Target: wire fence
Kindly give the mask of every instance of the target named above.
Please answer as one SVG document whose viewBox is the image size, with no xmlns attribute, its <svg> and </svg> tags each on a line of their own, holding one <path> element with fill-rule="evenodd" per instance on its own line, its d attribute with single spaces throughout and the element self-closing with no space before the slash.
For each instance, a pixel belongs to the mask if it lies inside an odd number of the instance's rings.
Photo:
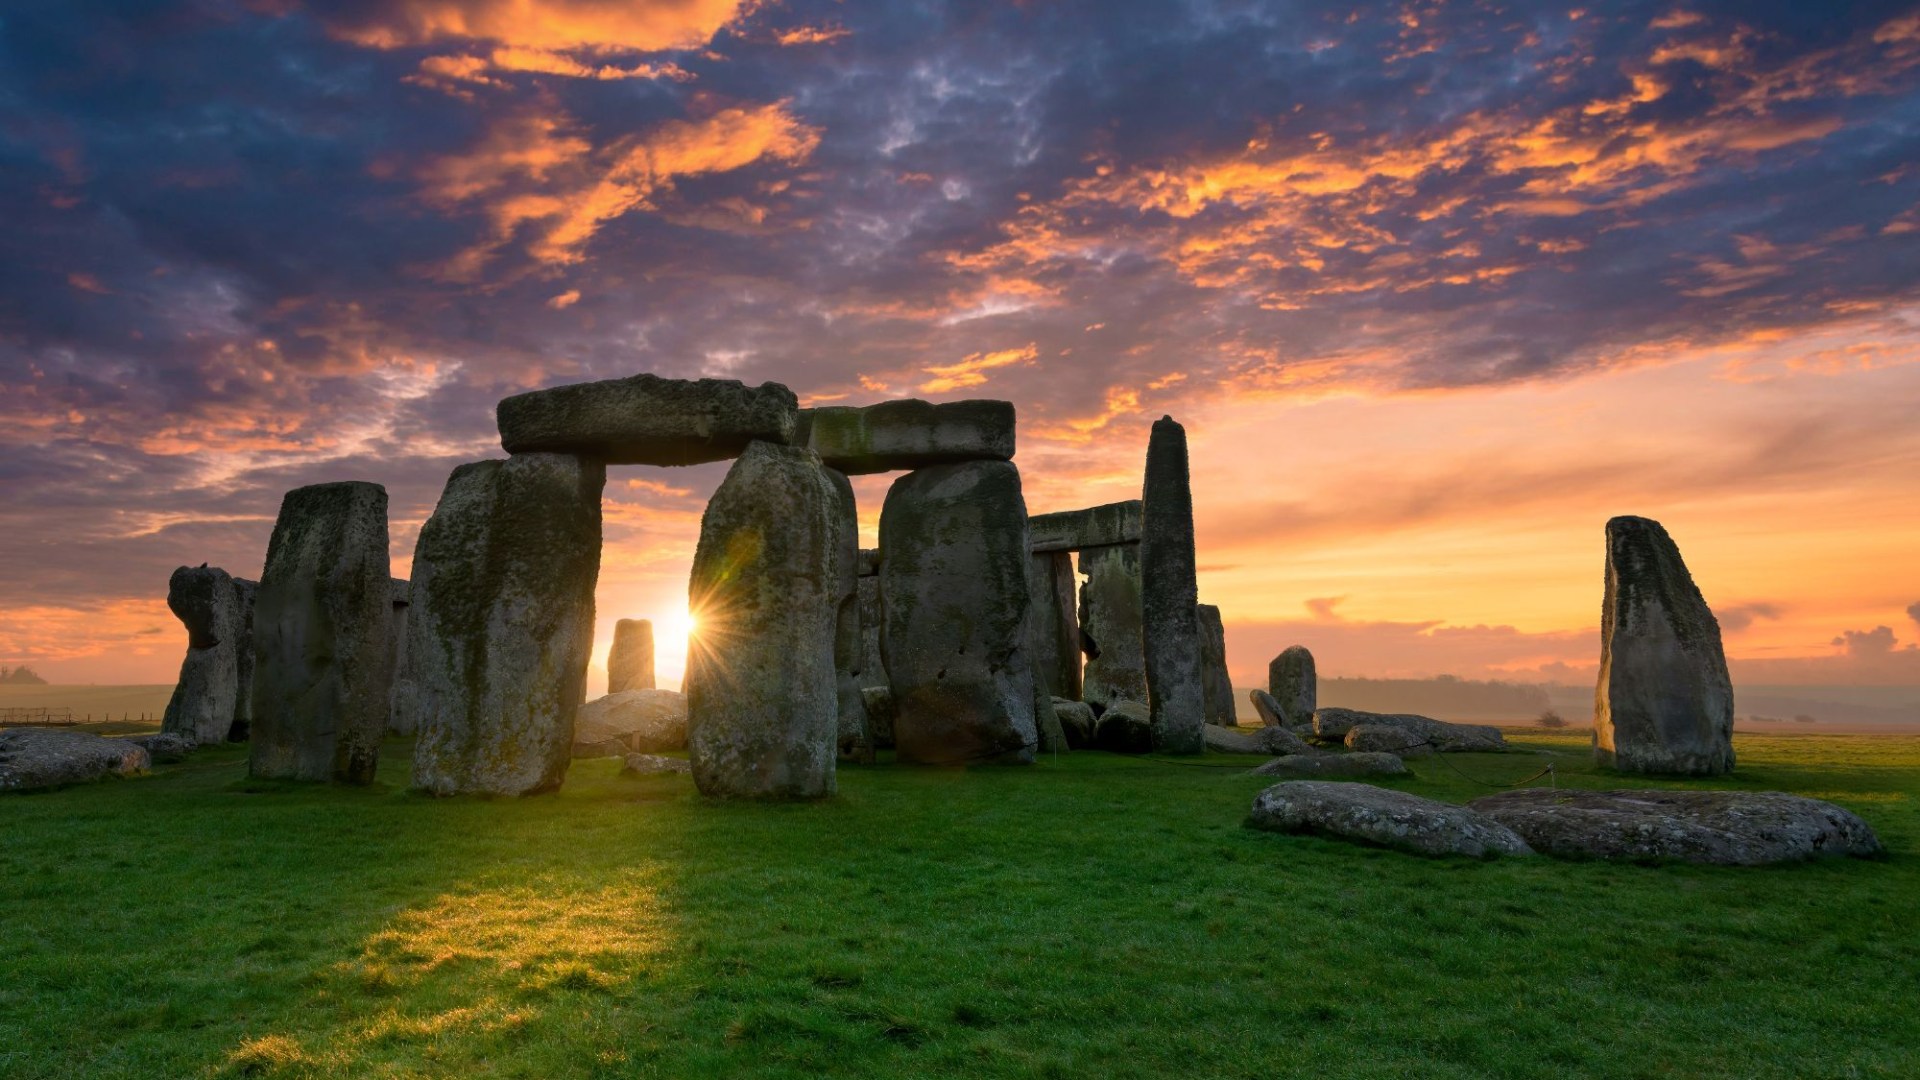
<svg viewBox="0 0 1920 1080">
<path fill-rule="evenodd" d="M 75 726 L 83 724 L 116 722 L 123 723 L 159 723 L 161 718 L 158 714 L 125 712 L 116 716 L 110 712 L 101 714 L 77 713 L 70 708 L 26 707 L 0 707 L 0 726 Z"/>
</svg>

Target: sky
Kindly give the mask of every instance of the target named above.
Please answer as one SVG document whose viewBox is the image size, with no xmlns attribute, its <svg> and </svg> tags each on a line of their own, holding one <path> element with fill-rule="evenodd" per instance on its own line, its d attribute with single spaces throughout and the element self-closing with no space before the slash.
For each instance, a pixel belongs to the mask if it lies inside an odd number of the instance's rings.
<svg viewBox="0 0 1920 1080">
<path fill-rule="evenodd" d="M 1911 4 L 1767 1 L 1630 3 L 838 2 L 831 0 L 185 0 L 174 4 L 15 0 L 0 10 L 0 655 L 62 682 L 171 682 L 186 637 L 163 603 L 171 569 L 205 561 L 256 577 L 282 492 L 307 483 L 360 478 L 389 489 L 396 574 L 454 465 L 500 453 L 492 405 L 520 390 L 639 372 L 783 382 L 809 404 L 989 397 L 1016 403 L 1025 498 L 1035 514 L 1138 496 L 1150 422 L 1172 414 L 1190 434 L 1202 600 L 1222 607 L 1235 682 L 1260 684 L 1268 657 L 1296 641 L 1315 649 L 1322 674 L 1591 682 L 1596 668 L 1606 519 L 1629 512 L 1664 522 L 1720 619 L 1736 682 L 1920 685 L 1920 9 Z M 598 613 L 602 654 L 616 617 L 683 617 L 690 554 L 721 465 L 610 471 Z M 891 478 L 856 481 L 867 542 Z"/>
</svg>

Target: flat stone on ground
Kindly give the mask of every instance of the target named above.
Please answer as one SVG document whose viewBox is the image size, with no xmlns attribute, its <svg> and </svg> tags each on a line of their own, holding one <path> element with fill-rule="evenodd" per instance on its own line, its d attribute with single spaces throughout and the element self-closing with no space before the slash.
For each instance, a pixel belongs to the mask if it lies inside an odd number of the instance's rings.
<svg viewBox="0 0 1920 1080">
<path fill-rule="evenodd" d="M 687 760 L 683 759 L 647 753 L 633 753 L 625 756 L 621 775 L 631 777 L 656 775 L 691 774 L 691 765 Z"/>
<path fill-rule="evenodd" d="M 1341 778 L 1406 775 L 1409 771 L 1399 756 L 1386 753 L 1311 753 L 1279 757 L 1255 769 L 1261 775 L 1310 778 Z"/>
<path fill-rule="evenodd" d="M 1452 723 L 1414 714 L 1385 714 L 1335 707 L 1322 707 L 1313 714 L 1314 736 L 1324 740 L 1344 740 L 1355 726 L 1396 727 L 1408 731 L 1441 752 L 1500 752 L 1507 749 L 1502 731 L 1496 726 Z"/>
<path fill-rule="evenodd" d="M 0 730 L 0 792 L 37 790 L 103 779 L 109 776 L 135 776 L 148 770 L 152 761 L 148 750 L 131 740 L 106 738 L 88 733 L 41 728 L 15 728 Z"/>
<path fill-rule="evenodd" d="M 678 692 L 660 689 L 624 691 L 604 696 L 580 706 L 574 724 L 573 757 L 620 756 L 628 752 L 649 752 L 685 749 L 687 744 L 688 713 L 686 696 Z"/>
<path fill-rule="evenodd" d="M 1435 747 L 1422 736 L 1404 728 L 1388 725 L 1358 724 L 1348 730 L 1343 741 L 1348 750 L 1358 752 L 1384 752 L 1406 756 L 1429 755 L 1436 752 Z"/>
<path fill-rule="evenodd" d="M 1365 784 L 1312 781 L 1294 781 L 1273 785 L 1257 795 L 1245 824 L 1250 828 L 1285 833 L 1308 833 L 1373 844 L 1427 856 L 1463 855 L 1474 858 L 1533 855 L 1526 841 L 1502 824 L 1472 809 Z"/>
<path fill-rule="evenodd" d="M 1515 831 L 1540 852 L 1558 857 L 1642 861 L 1668 860 L 1721 865 L 1756 865 L 1803 860 L 1822 855 L 1876 857 L 1884 851 L 1873 829 L 1858 816 L 1828 802 L 1777 792 L 1658 790 L 1599 791 L 1532 789 L 1503 792 L 1478 799 L 1469 805 Z"/>
<path fill-rule="evenodd" d="M 797 419 L 797 400 L 791 389 L 773 382 L 750 388 L 739 381 L 714 379 L 684 380 L 641 374 L 625 378 L 559 386 L 508 397 L 499 403 L 497 413 L 502 445 L 509 453 L 546 452 L 575 454 L 608 464 L 676 466 L 730 459 L 739 456 L 754 439 L 783 444 L 792 439 Z"/>
</svg>

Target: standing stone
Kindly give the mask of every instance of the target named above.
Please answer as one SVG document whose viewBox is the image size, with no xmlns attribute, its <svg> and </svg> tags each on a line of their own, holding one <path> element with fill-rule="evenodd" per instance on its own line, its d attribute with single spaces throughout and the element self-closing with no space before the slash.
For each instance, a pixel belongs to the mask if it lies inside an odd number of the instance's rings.
<svg viewBox="0 0 1920 1080">
<path fill-rule="evenodd" d="M 411 730 L 402 730 L 400 726 L 403 713 L 402 702 L 410 693 L 407 658 L 408 648 L 407 624 L 410 601 L 410 581 L 394 578 L 391 584 L 392 622 L 391 632 L 394 649 L 394 680 L 390 691 L 387 725 L 388 734 L 401 735 L 412 734 Z"/>
<path fill-rule="evenodd" d="M 1185 430 L 1168 415 L 1154 423 L 1148 449 L 1143 497 L 1142 541 L 1140 546 L 1145 665 L 1156 750 L 1164 753 L 1193 754 L 1202 753 L 1205 704 L 1201 673 L 1193 515 Z"/>
<path fill-rule="evenodd" d="M 859 605 L 860 550 L 858 544 L 858 521 L 856 497 L 847 475 L 830 468 L 825 472 L 835 492 L 834 513 L 837 537 L 833 554 L 836 572 L 833 648 L 836 677 L 838 721 L 837 742 L 840 753 L 860 752 L 867 761 L 871 761 L 874 748 L 866 718 L 861 676 L 863 645 Z"/>
<path fill-rule="evenodd" d="M 1071 551 L 1037 553 L 1030 556 L 1032 611 L 1029 642 L 1036 684 L 1049 699 L 1055 697 L 1077 700 L 1082 696 L 1082 669 L 1080 635 L 1076 606 L 1077 579 L 1074 573 Z"/>
<path fill-rule="evenodd" d="M 1237 708 L 1227 665 L 1223 622 L 1218 606 L 1197 605 L 1196 616 L 1200 632 L 1201 670 L 1206 723 L 1230 727 L 1237 725 Z"/>
<path fill-rule="evenodd" d="M 254 672 L 250 772 L 253 777 L 370 784 L 374 778 L 380 742 L 386 727 L 393 673 L 392 616 L 386 490 L 375 483 L 344 482 L 302 487 L 285 495 L 273 533 L 256 599 Z"/>
<path fill-rule="evenodd" d="M 1145 671 L 1141 597 L 1142 589 L 1138 545 L 1129 544 L 1086 549 L 1079 552 L 1079 573 L 1087 579 L 1080 589 L 1079 617 L 1080 647 L 1084 656 L 1082 698 L 1100 709 L 1115 701 L 1142 701 L 1148 696 Z"/>
<path fill-rule="evenodd" d="M 833 646 L 841 591 L 839 496 L 831 478 L 810 450 L 754 441 L 733 466 L 705 510 L 691 575 L 690 608 L 700 619 L 688 663 L 689 751 L 698 790 L 710 796 L 780 799 L 817 798 L 834 794 L 839 705 Z"/>
<path fill-rule="evenodd" d="M 240 595 L 232 578 L 223 570 L 202 564 L 199 568 L 181 567 L 174 571 L 169 582 L 168 605 L 188 631 L 188 647 L 177 684 L 163 715 L 162 732 L 180 735 L 193 745 L 225 742 L 234 725 L 238 706 L 238 647 L 242 644 L 244 615 Z"/>
<path fill-rule="evenodd" d="M 433 794 L 526 795 L 560 787 L 570 759 L 577 712 L 584 698 L 594 622 L 594 592 L 599 571 L 605 467 L 596 461 L 565 454 L 533 453 L 465 464 L 455 469 L 432 516 L 421 530 L 414 557 L 408 652 L 415 716 L 414 787 Z"/>
<path fill-rule="evenodd" d="M 1615 517 L 1606 525 L 1607 553 L 1601 651 L 1593 739 L 1598 763 L 1628 772 L 1718 776 L 1733 769 L 1733 694 L 1717 621 L 1691 577 L 1674 542 L 1660 524 L 1647 518 Z"/>
<path fill-rule="evenodd" d="M 1269 663 L 1268 691 L 1279 704 L 1288 726 L 1300 726 L 1310 723 L 1317 708 L 1317 680 L 1314 658 L 1305 646 L 1293 645 L 1284 650 Z M 1276 722 L 1263 714 L 1263 720 L 1270 725 Z"/>
<path fill-rule="evenodd" d="M 656 690 L 655 655 L 652 623 L 645 619 L 621 619 L 616 623 L 614 636 L 607 659 L 608 681 L 608 695 L 632 690 Z"/>
<path fill-rule="evenodd" d="M 249 739 L 252 719 L 255 654 L 255 606 L 259 583 L 248 579 L 232 578 L 240 614 L 240 627 L 236 645 L 237 690 L 234 720 L 227 736 L 229 742 L 243 742 Z"/>
<path fill-rule="evenodd" d="M 881 548 L 882 650 L 896 708 L 895 739 L 900 760 L 934 764 L 987 762 L 1031 763 L 1037 743 L 1034 684 L 1027 647 L 1029 599 L 1026 515 L 1019 473 L 1011 463 L 982 461 L 929 467 L 904 475 L 889 488 L 880 519 Z"/>
</svg>

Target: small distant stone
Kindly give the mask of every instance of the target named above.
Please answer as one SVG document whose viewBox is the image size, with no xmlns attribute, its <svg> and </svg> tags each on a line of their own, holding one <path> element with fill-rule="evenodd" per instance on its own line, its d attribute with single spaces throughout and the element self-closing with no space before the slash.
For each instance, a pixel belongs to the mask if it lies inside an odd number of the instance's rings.
<svg viewBox="0 0 1920 1080">
<path fill-rule="evenodd" d="M 1498 793 L 1475 800 L 1469 805 L 1506 825 L 1541 852 L 1559 857 L 1617 860 L 1672 860 L 1706 864 L 1751 866 L 1829 856 L 1875 857 L 1885 852 L 1873 829 L 1863 819 L 1831 803 L 1779 792 L 1652 790 L 1597 791 L 1529 789 Z"/>
<path fill-rule="evenodd" d="M 1522 837 L 1489 816 L 1465 807 L 1363 784 L 1308 781 L 1294 781 L 1271 786 L 1257 795 L 1245 824 L 1248 828 L 1285 833 L 1310 833 L 1383 846 L 1426 856 L 1462 855 L 1474 858 L 1532 855 L 1533 851 Z"/>
<path fill-rule="evenodd" d="M 636 753 L 626 755 L 621 776 L 643 776 L 673 774 L 691 774 L 691 765 L 687 760 L 653 754 Z"/>
<path fill-rule="evenodd" d="M 1311 728 L 1311 713 L 1297 721 L 1288 715 L 1283 705 L 1268 691 L 1254 689 L 1249 692 L 1249 698 L 1264 725 L 1272 727 L 1291 728 L 1297 724 L 1304 728 Z"/>
<path fill-rule="evenodd" d="M 1253 770 L 1260 775 L 1309 778 L 1342 778 L 1407 775 L 1409 771 L 1400 757 L 1389 753 L 1370 752 L 1366 753 L 1313 753 L 1279 757 Z"/>
<path fill-rule="evenodd" d="M 153 763 L 176 763 L 185 759 L 198 745 L 194 740 L 178 732 L 160 732 L 152 734 L 124 737 L 123 741 L 143 747 L 147 750 Z"/>
</svg>

